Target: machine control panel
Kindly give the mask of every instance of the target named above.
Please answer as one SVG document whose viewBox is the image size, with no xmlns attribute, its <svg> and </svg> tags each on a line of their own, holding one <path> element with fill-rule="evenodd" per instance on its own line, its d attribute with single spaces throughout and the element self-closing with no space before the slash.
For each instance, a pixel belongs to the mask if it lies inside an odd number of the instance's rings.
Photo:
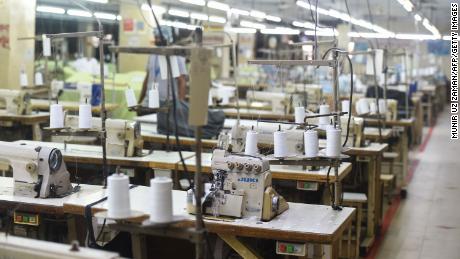
<svg viewBox="0 0 460 259">
<path fill-rule="evenodd" d="M 297 188 L 298 190 L 311 191 L 318 191 L 319 187 L 317 182 L 301 181 L 297 181 Z"/>
<path fill-rule="evenodd" d="M 39 224 L 39 216 L 38 214 L 34 214 L 21 212 L 14 212 L 14 222 L 15 224 L 26 225 L 38 226 Z"/>
<path fill-rule="evenodd" d="M 276 241 L 276 253 L 279 254 L 285 255 L 300 256 L 304 257 L 307 253 L 307 251 L 306 244 L 294 243 L 280 241 Z"/>
</svg>

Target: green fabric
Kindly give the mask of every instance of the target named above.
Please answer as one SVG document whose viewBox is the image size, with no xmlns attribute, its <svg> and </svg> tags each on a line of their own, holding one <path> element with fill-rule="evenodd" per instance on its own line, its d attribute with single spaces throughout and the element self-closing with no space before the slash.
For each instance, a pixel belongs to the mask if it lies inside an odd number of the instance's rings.
<svg viewBox="0 0 460 259">
<path fill-rule="evenodd" d="M 129 112 L 126 104 L 124 92 L 128 86 L 134 90 L 137 97 L 139 98 L 143 82 L 146 74 L 145 72 L 135 71 L 137 72 L 121 73 L 115 75 L 115 87 L 113 84 L 113 74 L 109 75 L 105 80 L 105 85 L 106 103 L 115 103 L 120 106 L 109 114 L 109 118 L 126 119 L 132 119 L 136 116 L 136 112 Z M 78 73 L 74 71 L 66 78 L 66 82 L 71 83 L 83 82 L 88 83 L 99 83 L 99 77 L 94 78 L 93 76 L 87 73 Z M 65 90 L 60 100 L 65 101 L 79 101 L 80 97 L 78 91 Z M 66 71 L 71 71 L 71 69 L 63 69 Z"/>
</svg>

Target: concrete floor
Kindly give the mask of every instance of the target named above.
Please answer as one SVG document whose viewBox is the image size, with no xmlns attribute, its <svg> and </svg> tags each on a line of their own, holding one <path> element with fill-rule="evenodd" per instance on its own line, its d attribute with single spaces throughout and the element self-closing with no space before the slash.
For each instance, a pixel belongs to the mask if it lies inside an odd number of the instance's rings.
<svg viewBox="0 0 460 259">
<path fill-rule="evenodd" d="M 418 159 L 419 163 L 408 187 L 408 195 L 406 200 L 402 200 L 381 245 L 377 254 L 378 259 L 460 259 L 460 140 L 454 141 L 450 139 L 450 117 L 447 109 L 438 117 L 437 123 L 432 132 L 431 138 L 423 152 L 415 152 L 411 156 L 411 160 Z"/>
</svg>

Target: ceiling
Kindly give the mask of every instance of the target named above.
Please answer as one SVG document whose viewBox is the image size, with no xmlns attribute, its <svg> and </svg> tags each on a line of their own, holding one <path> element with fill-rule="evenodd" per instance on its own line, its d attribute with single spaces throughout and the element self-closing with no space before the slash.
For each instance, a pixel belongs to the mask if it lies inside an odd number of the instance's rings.
<svg viewBox="0 0 460 259">
<path fill-rule="evenodd" d="M 347 0 L 349 7 L 351 16 L 372 22 L 388 30 L 398 33 L 412 33 L 431 34 L 420 23 L 416 26 L 414 17 L 414 13 L 409 13 L 395 0 L 363 0 Z M 286 24 L 284 25 L 290 25 L 293 20 L 302 20 L 311 21 L 311 15 L 309 11 L 296 5 L 296 0 L 221 0 L 219 1 L 228 4 L 232 7 L 249 10 L 253 9 L 265 12 L 268 14 L 281 17 Z M 450 0 L 412 0 L 416 10 L 421 16 L 429 19 L 443 35 L 450 34 L 450 19 L 446 17 L 450 12 Z M 215 10 L 206 10 L 202 7 L 183 3 L 178 0 L 152 0 L 153 3 L 191 10 L 214 13 L 224 15 L 223 11 Z M 146 0 L 110 0 L 109 4 L 84 3 L 93 10 L 111 12 L 118 12 L 118 2 L 130 2 L 134 4 L 142 3 L 146 3 Z M 318 7 L 327 9 L 331 8 L 345 13 L 347 12 L 345 0 L 318 0 Z M 46 4 L 73 7 L 72 1 L 52 0 L 37 0 L 39 4 Z M 334 25 L 341 22 L 341 21 L 328 16 L 319 15 L 319 19 L 320 23 L 328 25 Z M 355 31 L 365 31 L 367 30 L 356 26 Z M 313 6 L 317 0 L 309 0 Z"/>
</svg>

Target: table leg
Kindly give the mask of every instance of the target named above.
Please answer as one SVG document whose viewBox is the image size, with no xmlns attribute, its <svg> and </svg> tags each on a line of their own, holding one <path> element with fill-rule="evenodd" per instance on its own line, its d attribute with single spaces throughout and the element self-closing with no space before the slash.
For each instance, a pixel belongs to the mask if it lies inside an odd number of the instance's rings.
<svg viewBox="0 0 460 259">
<path fill-rule="evenodd" d="M 218 234 L 219 237 L 223 240 L 233 249 L 241 256 L 245 259 L 253 259 L 262 258 L 261 256 L 257 254 L 254 250 L 242 243 L 236 236 L 225 234 Z"/>
<path fill-rule="evenodd" d="M 42 134 L 41 130 L 40 125 L 39 123 L 34 123 L 33 125 L 32 123 L 32 127 L 33 139 L 35 141 L 41 141 L 42 139 Z"/>
<path fill-rule="evenodd" d="M 323 247 L 323 245 L 319 244 L 314 244 L 313 247 L 313 259 L 322 259 L 324 254 Z"/>
<path fill-rule="evenodd" d="M 375 234 L 375 207 L 376 185 L 376 177 L 375 162 L 374 158 L 369 159 L 368 168 L 369 172 L 368 181 L 368 190 L 367 219 L 367 236 L 368 238 L 372 237 L 373 238 Z"/>
<path fill-rule="evenodd" d="M 145 235 L 132 233 L 131 236 L 131 241 L 133 256 L 134 259 L 146 259 L 148 258 L 147 253 L 146 236 Z"/>
<path fill-rule="evenodd" d="M 336 239 L 336 240 L 332 242 L 331 247 L 331 259 L 337 259 L 339 258 L 340 250 L 340 245 L 342 237 L 341 235 L 340 237 Z"/>
<path fill-rule="evenodd" d="M 406 187 L 406 176 L 408 172 L 408 152 L 409 154 L 408 145 L 408 132 L 406 131 L 404 131 L 402 135 L 401 142 L 401 147 L 400 145 L 401 151 L 402 160 L 403 166 L 402 179 L 402 183 L 401 185 L 403 188 Z"/>
</svg>

